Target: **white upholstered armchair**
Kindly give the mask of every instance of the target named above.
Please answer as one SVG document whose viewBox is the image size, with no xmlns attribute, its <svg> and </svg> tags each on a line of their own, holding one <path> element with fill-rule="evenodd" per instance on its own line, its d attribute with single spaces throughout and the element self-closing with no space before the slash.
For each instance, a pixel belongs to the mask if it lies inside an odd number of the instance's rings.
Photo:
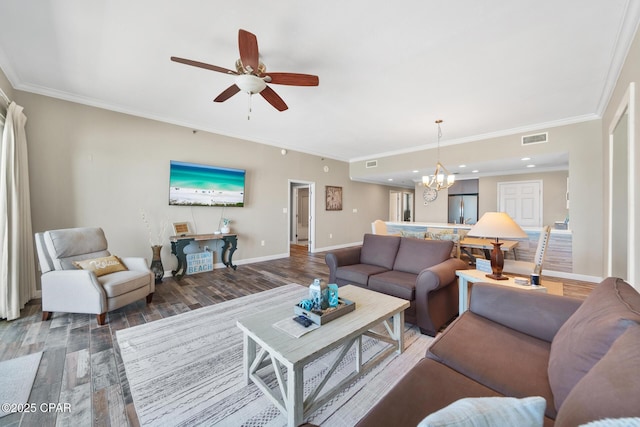
<svg viewBox="0 0 640 427">
<path fill-rule="evenodd" d="M 55 230 L 35 234 L 35 238 L 41 273 L 43 321 L 50 319 L 53 312 L 88 313 L 97 315 L 98 324 L 104 325 L 106 317 L 106 313 L 146 297 L 147 304 L 151 302 L 155 287 L 154 276 L 144 258 L 120 258 L 112 256 L 107 249 L 107 242 L 102 228 L 92 227 Z"/>
</svg>

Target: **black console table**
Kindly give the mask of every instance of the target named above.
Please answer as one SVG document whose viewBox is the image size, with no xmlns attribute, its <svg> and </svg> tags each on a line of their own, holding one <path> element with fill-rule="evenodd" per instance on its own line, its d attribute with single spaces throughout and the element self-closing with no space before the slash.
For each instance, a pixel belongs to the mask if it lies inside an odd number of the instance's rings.
<svg viewBox="0 0 640 427">
<path fill-rule="evenodd" d="M 236 270 L 238 266 L 233 264 L 232 260 L 233 254 L 237 248 L 237 234 L 199 234 L 197 235 L 171 236 L 170 239 L 172 253 L 177 257 L 178 265 L 176 269 L 172 271 L 172 275 L 179 279 L 183 277 L 187 270 L 187 258 L 184 252 L 184 248 L 194 241 L 203 241 L 222 240 L 224 243 L 221 254 L 221 258 L 223 263 L 227 268 L 230 267 Z"/>
</svg>

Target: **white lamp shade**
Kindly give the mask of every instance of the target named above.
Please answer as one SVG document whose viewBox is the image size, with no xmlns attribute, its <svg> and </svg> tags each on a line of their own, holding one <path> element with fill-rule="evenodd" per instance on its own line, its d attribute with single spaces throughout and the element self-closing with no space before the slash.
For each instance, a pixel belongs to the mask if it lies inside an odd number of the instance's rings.
<svg viewBox="0 0 640 427">
<path fill-rule="evenodd" d="M 507 214 L 503 212 L 486 212 L 481 218 L 469 231 L 467 235 L 471 236 L 493 238 L 526 238 L 527 236 L 526 232 Z"/>
</svg>

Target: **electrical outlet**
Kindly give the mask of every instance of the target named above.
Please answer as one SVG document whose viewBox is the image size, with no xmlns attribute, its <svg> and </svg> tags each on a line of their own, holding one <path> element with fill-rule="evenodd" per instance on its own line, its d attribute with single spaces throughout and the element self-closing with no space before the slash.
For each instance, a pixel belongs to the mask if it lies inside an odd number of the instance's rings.
<svg viewBox="0 0 640 427">
<path fill-rule="evenodd" d="M 261 246 L 265 246 L 265 242 L 263 239 L 261 242 Z"/>
<path fill-rule="evenodd" d="M 353 213 L 357 213 L 358 212 L 357 208 L 354 208 L 353 211 Z"/>
<path fill-rule="evenodd" d="M 330 233 L 329 236 L 330 239 L 332 239 L 332 233 Z"/>
</svg>

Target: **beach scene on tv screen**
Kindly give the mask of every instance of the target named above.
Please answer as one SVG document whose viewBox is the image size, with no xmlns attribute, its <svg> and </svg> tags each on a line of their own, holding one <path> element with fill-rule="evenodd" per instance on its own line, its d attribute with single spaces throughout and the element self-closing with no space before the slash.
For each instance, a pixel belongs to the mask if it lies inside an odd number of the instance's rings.
<svg viewBox="0 0 640 427">
<path fill-rule="evenodd" d="M 244 207 L 245 170 L 234 169 L 174 161 L 170 161 L 170 185 L 169 204 L 185 206 L 213 206 Z"/>
</svg>

